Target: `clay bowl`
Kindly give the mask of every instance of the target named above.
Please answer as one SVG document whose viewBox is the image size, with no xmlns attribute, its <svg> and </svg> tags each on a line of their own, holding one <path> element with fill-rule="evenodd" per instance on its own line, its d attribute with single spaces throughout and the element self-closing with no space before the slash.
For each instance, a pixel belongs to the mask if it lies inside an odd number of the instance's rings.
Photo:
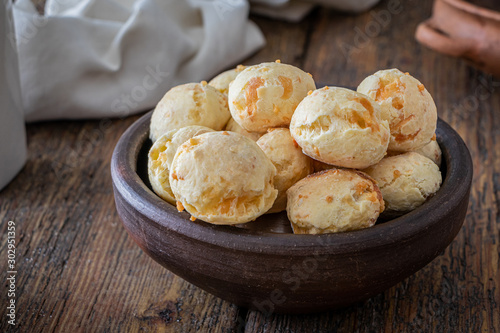
<svg viewBox="0 0 500 333">
<path fill-rule="evenodd" d="M 472 177 L 472 165 L 469 152 L 459 135 L 441 119 L 438 123 L 437 138 L 443 152 L 443 184 L 438 193 L 417 209 L 400 217 L 360 231 L 320 235 L 291 235 L 285 213 L 266 215 L 243 227 L 218 226 L 199 221 L 191 222 L 186 212 L 181 212 L 152 193 L 147 178 L 147 153 L 151 143 L 148 136 L 151 113 L 148 113 L 131 126 L 123 135 L 116 146 L 112 159 L 111 167 L 116 207 L 126 229 L 137 244 L 158 263 L 189 282 L 217 296 L 240 306 L 257 309 L 265 313 L 307 313 L 342 307 L 367 299 L 396 284 L 425 266 L 448 246 L 460 230 L 466 214 Z"/>
</svg>

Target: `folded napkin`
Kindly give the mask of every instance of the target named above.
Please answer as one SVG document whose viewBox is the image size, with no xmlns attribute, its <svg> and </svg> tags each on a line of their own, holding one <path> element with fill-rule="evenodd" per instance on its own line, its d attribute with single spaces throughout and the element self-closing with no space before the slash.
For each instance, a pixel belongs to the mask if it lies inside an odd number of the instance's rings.
<svg viewBox="0 0 500 333">
<path fill-rule="evenodd" d="M 153 107 L 170 87 L 183 83 L 209 79 L 224 68 L 237 63 L 266 43 L 260 31 L 248 18 L 249 5 L 246 1 L 168 0 L 47 0 L 44 16 L 39 16 L 30 0 L 19 0 L 15 3 L 14 10 L 24 111 L 26 121 L 87 118 L 122 117 Z"/>
<path fill-rule="evenodd" d="M 379 0 L 249 0 L 194 0 L 47 0 L 44 15 L 39 15 L 30 0 L 17 0 L 14 5 L 14 13 L 25 121 L 114 117 L 122 117 L 152 108 L 171 87 L 184 83 L 208 80 L 225 68 L 235 65 L 264 45 L 264 37 L 256 25 L 248 20 L 250 2 L 255 11 L 269 16 L 298 21 L 317 3 L 348 11 L 359 11 L 366 10 Z"/>
</svg>

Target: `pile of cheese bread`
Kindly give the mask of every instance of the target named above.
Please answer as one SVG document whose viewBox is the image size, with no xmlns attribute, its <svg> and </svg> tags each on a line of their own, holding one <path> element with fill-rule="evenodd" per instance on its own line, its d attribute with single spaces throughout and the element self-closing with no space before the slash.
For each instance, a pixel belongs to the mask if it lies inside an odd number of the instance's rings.
<svg viewBox="0 0 500 333">
<path fill-rule="evenodd" d="M 319 234 L 355 230 L 373 226 L 381 214 L 403 214 L 421 205 L 439 189 L 442 180 L 440 169 L 441 151 L 436 141 L 437 110 L 431 95 L 417 79 L 396 69 L 381 70 L 363 80 L 356 91 L 339 87 L 325 87 L 317 89 L 312 76 L 300 69 L 277 61 L 246 67 L 242 65 L 218 75 L 209 82 L 191 83 L 177 86 L 168 91 L 156 107 L 151 117 L 150 136 L 153 143 L 149 153 L 148 168 L 150 184 L 158 196 L 190 214 L 192 221 L 199 219 L 209 223 L 234 225 L 253 221 L 262 215 L 286 210 L 294 233 L 303 234 Z"/>
</svg>

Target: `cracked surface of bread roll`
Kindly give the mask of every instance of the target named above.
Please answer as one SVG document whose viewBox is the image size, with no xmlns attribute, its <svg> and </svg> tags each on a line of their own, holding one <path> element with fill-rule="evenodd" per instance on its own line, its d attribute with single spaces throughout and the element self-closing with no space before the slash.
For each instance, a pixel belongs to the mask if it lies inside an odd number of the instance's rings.
<svg viewBox="0 0 500 333">
<path fill-rule="evenodd" d="M 160 101 L 157 105 L 151 117 L 150 137 L 154 143 L 160 136 L 171 130 L 177 129 L 191 125 L 196 125 L 205 126 L 217 130 L 222 130 L 231 116 L 227 104 L 227 97 L 223 94 L 213 87 L 205 83 L 189 83 L 183 85 L 177 86 L 169 90 Z"/>
<path fill-rule="evenodd" d="M 251 132 L 265 132 L 268 128 L 288 126 L 296 107 L 309 91 L 315 89 L 315 83 L 311 76 L 300 69 L 293 66 L 276 62 L 269 62 L 248 67 L 240 73 L 230 85 L 228 96 L 229 107 L 233 118 L 243 128 Z"/>
<path fill-rule="evenodd" d="M 240 65 L 239 64 L 236 68 L 232 69 L 226 71 L 221 73 L 208 82 L 209 85 L 215 88 L 222 93 L 226 94 L 227 96 L 229 88 L 229 84 L 236 78 L 238 74 L 246 68 L 246 66 Z"/>
<path fill-rule="evenodd" d="M 310 175 L 296 183 L 287 192 L 288 201 L 287 206 L 288 217 L 291 222 L 294 233 L 299 234 L 317 234 L 341 232 L 361 229 L 373 226 L 379 215 L 384 209 L 384 203 L 381 193 L 374 181 L 368 176 L 360 171 L 345 169 L 332 169 Z"/>
<path fill-rule="evenodd" d="M 274 213 L 282 211 L 286 209 L 286 201 L 287 203 L 286 191 L 299 180 L 307 176 L 313 171 L 312 160 L 307 156 L 303 154 L 301 149 L 291 137 L 289 129 L 284 128 L 271 129 L 258 140 L 257 143 L 272 162 L 277 169 L 277 173 L 274 179 L 274 183 L 275 187 L 278 191 L 278 196 L 273 206 L 267 213 Z"/>
<path fill-rule="evenodd" d="M 263 134 L 263 133 L 250 132 L 244 129 L 231 117 L 227 124 L 226 125 L 225 130 L 241 134 L 253 140 L 253 141 L 257 141 Z"/>
<path fill-rule="evenodd" d="M 430 142 L 435 132 L 437 124 L 437 113 L 436 106 L 432 97 L 422 83 L 413 77 L 406 73 L 406 74 L 397 69 L 388 69 L 379 71 L 363 80 L 358 87 L 357 91 L 367 95 L 380 104 L 382 111 L 382 119 L 387 120 L 389 123 L 391 134 L 391 138 L 388 149 L 392 151 L 404 152 L 418 149 Z"/>
<path fill-rule="evenodd" d="M 301 147 L 305 154 L 321 162 L 342 167 L 353 168 L 365 168 L 378 162 L 385 156 L 390 136 L 388 123 L 380 118 L 380 106 L 367 96 L 348 89 L 336 87 L 324 87 L 313 92 L 302 101 L 297 108 L 292 118 L 290 129 L 292 136 Z"/>
<path fill-rule="evenodd" d="M 273 179 L 276 174 L 276 169 L 270 160 L 255 142 L 241 134 L 223 131 L 203 134 L 190 139 L 181 145 L 178 149 L 171 166 L 169 178 L 172 190 L 177 201 L 177 207 L 181 210 L 185 208 L 193 217 L 214 224 L 237 224 L 252 221 L 269 210 L 272 206 L 278 193 L 273 184 Z"/>
<path fill-rule="evenodd" d="M 148 176 L 152 187 L 155 193 L 163 199 L 172 204 L 175 205 L 176 201 L 171 189 L 169 181 L 169 170 L 177 149 L 182 143 L 195 136 L 208 132 L 213 132 L 212 129 L 202 126 L 193 125 L 173 130 L 168 132 L 155 141 L 148 154 Z"/>
<path fill-rule="evenodd" d="M 375 165 L 363 170 L 374 179 L 375 179 L 382 193 L 386 206 L 387 213 L 394 212 L 407 212 L 412 210 L 423 204 L 427 198 L 435 193 L 439 190 L 442 180 L 441 172 L 436 164 L 428 158 L 415 152 L 409 152 L 403 154 L 387 157 Z"/>
<path fill-rule="evenodd" d="M 442 152 L 437 142 L 434 137 L 428 144 L 427 144 L 421 148 L 420 148 L 414 151 L 422 155 L 431 159 L 436 165 L 440 166 L 441 164 L 442 156 Z"/>
</svg>

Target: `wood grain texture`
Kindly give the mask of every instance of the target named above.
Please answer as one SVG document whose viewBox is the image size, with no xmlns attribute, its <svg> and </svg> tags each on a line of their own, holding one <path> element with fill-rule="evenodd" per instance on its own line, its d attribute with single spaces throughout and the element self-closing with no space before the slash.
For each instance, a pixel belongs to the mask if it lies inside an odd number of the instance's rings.
<svg viewBox="0 0 500 333">
<path fill-rule="evenodd" d="M 92 332 L 138 331 L 151 332 L 482 332 L 500 332 L 500 211 L 500 78 L 493 78 L 470 67 L 462 60 L 444 56 L 422 47 L 412 37 L 417 24 L 430 16 L 432 1 L 401 1 L 402 11 L 391 15 L 388 24 L 365 40 L 355 36 L 375 23 L 374 15 L 388 9 L 392 1 L 383 1 L 370 12 L 357 16 L 341 14 L 329 9 L 317 9 L 300 24 L 278 22 L 256 17 L 252 19 L 263 29 L 267 39 L 266 47 L 243 63 L 250 64 L 278 59 L 299 66 L 312 73 L 317 82 L 354 87 L 367 75 L 381 68 L 397 67 L 412 74 L 423 82 L 435 99 L 440 116 L 457 130 L 469 147 L 474 162 L 474 177 L 468 214 L 461 232 L 442 254 L 420 271 L 389 290 L 361 304 L 340 310 L 305 316 L 266 315 L 234 306 L 199 289 L 177 277 L 154 262 L 137 247 L 122 227 L 114 207 L 109 166 L 112 151 L 119 137 L 137 117 L 109 121 L 53 122 L 28 125 L 29 159 L 24 169 L 0 194 L 0 239 L 1 277 L 5 282 L 6 235 L 7 221 L 15 220 L 17 233 L 17 328 L 10 327 L 2 314 L 0 331 L 41 332 L 87 331 Z M 0 294 L 1 309 L 5 309 L 6 288 Z M 357 46 L 348 56 L 344 56 L 346 45 Z M 498 4 L 491 0 L 489 7 L 498 8 Z"/>
</svg>

